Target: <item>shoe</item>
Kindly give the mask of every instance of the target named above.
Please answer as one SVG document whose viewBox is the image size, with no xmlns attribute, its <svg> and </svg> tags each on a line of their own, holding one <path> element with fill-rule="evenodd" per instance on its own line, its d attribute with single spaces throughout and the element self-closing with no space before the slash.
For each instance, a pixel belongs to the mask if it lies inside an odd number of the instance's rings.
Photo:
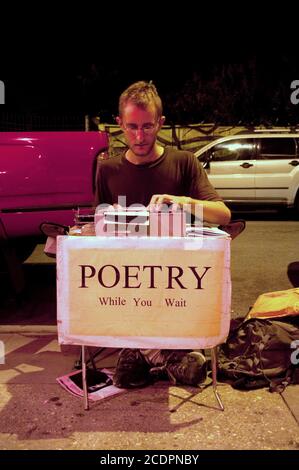
<svg viewBox="0 0 299 470">
<path fill-rule="evenodd" d="M 169 355 L 166 365 L 165 369 L 170 379 L 174 384 L 178 383 L 188 385 L 196 386 L 202 383 L 206 380 L 207 374 L 207 365 L 205 356 L 201 352 L 194 351 L 182 354 L 177 355 L 175 351 L 173 351 L 173 355 Z M 179 353 L 183 353 L 180 350 Z"/>
<path fill-rule="evenodd" d="M 149 372 L 150 368 L 146 361 L 142 355 L 139 349 L 123 349 L 120 353 L 117 364 L 116 369 L 113 380 L 114 385 L 119 388 L 127 388 L 142 387 L 149 384 L 151 382 L 151 378 Z"/>
</svg>

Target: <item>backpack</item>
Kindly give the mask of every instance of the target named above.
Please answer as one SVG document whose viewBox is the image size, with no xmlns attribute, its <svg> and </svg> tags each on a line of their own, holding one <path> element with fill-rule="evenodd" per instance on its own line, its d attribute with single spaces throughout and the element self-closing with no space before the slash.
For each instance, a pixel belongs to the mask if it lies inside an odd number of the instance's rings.
<svg viewBox="0 0 299 470">
<path fill-rule="evenodd" d="M 270 391 L 276 391 L 281 393 L 288 384 L 293 383 L 299 383 L 299 371 L 298 364 L 299 360 L 294 360 L 294 344 L 299 346 L 299 328 L 295 325 L 285 322 L 254 318 L 243 322 L 236 328 L 231 330 L 226 342 L 220 346 L 218 361 L 218 367 L 219 377 L 225 381 L 229 381 L 234 388 L 245 389 L 251 389 L 269 386 Z M 297 339 L 298 343 L 291 343 Z"/>
</svg>

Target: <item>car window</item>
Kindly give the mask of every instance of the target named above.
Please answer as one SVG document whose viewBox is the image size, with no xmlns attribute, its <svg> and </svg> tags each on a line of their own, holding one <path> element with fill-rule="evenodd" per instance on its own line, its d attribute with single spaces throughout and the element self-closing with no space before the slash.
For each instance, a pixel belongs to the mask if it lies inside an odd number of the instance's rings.
<svg viewBox="0 0 299 470">
<path fill-rule="evenodd" d="M 230 140 L 216 145 L 212 150 L 213 157 L 212 158 L 213 161 L 224 161 L 245 160 L 249 160 L 255 158 L 255 144 L 254 139 L 237 139 L 235 140 Z"/>
<path fill-rule="evenodd" d="M 264 138 L 260 139 L 259 146 L 259 152 L 258 159 L 282 159 L 286 158 L 287 159 L 296 157 L 296 146 L 295 139 L 291 138 Z"/>
</svg>

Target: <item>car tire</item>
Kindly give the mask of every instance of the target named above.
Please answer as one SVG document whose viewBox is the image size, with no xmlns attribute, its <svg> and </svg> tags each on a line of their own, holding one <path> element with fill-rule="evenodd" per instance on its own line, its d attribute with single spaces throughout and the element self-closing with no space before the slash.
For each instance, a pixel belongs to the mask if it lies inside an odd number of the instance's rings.
<svg viewBox="0 0 299 470">
<path fill-rule="evenodd" d="M 299 215 L 299 191 L 298 191 L 295 198 L 294 205 L 294 209 L 297 216 Z"/>
<path fill-rule="evenodd" d="M 19 238 L 21 239 L 14 240 L 12 244 L 15 250 L 18 260 L 22 263 L 32 254 L 36 246 L 37 242 L 34 238 Z"/>
</svg>

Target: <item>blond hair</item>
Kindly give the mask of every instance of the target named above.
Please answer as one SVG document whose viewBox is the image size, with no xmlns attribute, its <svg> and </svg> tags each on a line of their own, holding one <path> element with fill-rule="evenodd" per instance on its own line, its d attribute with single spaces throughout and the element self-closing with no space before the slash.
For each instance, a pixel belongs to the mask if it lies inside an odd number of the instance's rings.
<svg viewBox="0 0 299 470">
<path fill-rule="evenodd" d="M 155 86 L 152 82 L 138 81 L 129 86 L 121 95 L 119 99 L 119 116 L 122 116 L 124 108 L 127 104 L 129 102 L 143 109 L 147 109 L 150 105 L 154 105 L 157 113 L 158 118 L 162 116 L 162 103 L 161 99 L 158 94 L 157 90 Z"/>
</svg>

